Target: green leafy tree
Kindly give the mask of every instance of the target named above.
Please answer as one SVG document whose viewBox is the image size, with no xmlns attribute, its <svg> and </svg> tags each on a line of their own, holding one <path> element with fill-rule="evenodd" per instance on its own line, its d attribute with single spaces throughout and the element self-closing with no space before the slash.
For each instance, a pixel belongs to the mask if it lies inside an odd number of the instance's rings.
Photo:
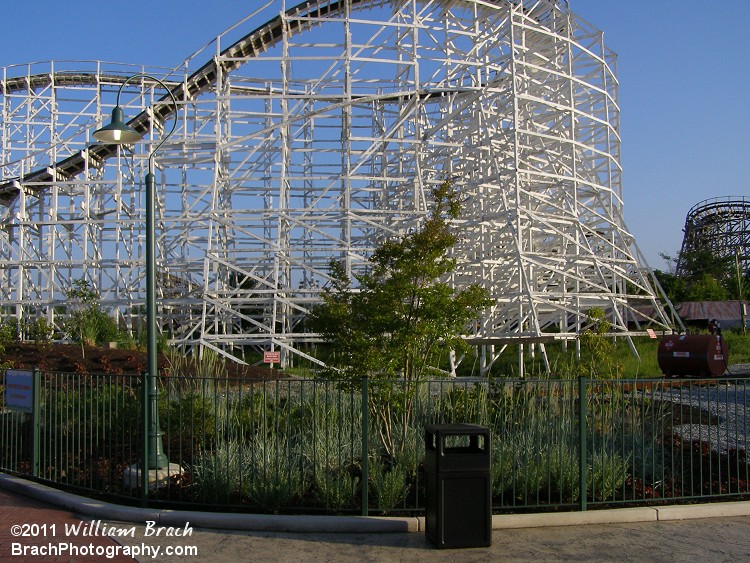
<svg viewBox="0 0 750 563">
<path fill-rule="evenodd" d="M 693 278 L 687 287 L 685 295 L 685 301 L 720 301 L 729 299 L 730 293 L 725 285 L 718 279 L 709 273 L 704 273 Z"/>
<path fill-rule="evenodd" d="M 663 270 L 655 269 L 654 274 L 669 300 L 675 303 L 685 301 L 686 289 L 686 285 L 685 281 L 674 274 Z"/>
<path fill-rule="evenodd" d="M 734 261 L 706 250 L 696 250 L 681 254 L 678 264 L 678 272 L 685 281 L 686 287 L 685 301 L 714 300 L 724 300 L 730 298 L 731 288 L 734 284 L 733 267 Z"/>
<path fill-rule="evenodd" d="M 6 320 L 0 324 L 0 346 L 6 345 L 18 340 L 18 324 L 14 317 Z"/>
<path fill-rule="evenodd" d="M 708 250 L 697 249 L 687 252 L 682 252 L 677 261 L 676 272 L 689 283 L 695 282 L 708 275 L 722 282 L 731 281 L 733 277 L 733 270 L 734 260 Z"/>
<path fill-rule="evenodd" d="M 439 373 L 439 365 L 451 349 L 462 350 L 466 347 L 460 336 L 490 302 L 487 291 L 475 284 L 457 291 L 443 281 L 456 267 L 456 260 L 447 254 L 458 240 L 449 223 L 460 215 L 459 200 L 448 181 L 433 191 L 434 204 L 431 213 L 420 229 L 397 240 L 387 240 L 377 247 L 370 258 L 368 270 L 351 280 L 340 262 L 331 262 L 331 286 L 323 293 L 323 303 L 314 308 L 311 315 L 312 326 L 330 345 L 331 357 L 328 363 L 334 376 L 355 382 L 364 376 L 381 383 L 401 379 L 404 383 L 397 397 L 396 387 L 388 384 L 378 385 L 376 393 L 372 393 L 369 407 L 379 424 L 381 442 L 387 454 L 394 454 L 398 448 L 393 433 L 391 404 L 400 404 L 401 428 L 406 429 L 414 393 L 414 384 L 429 375 Z"/>
<path fill-rule="evenodd" d="M 13 320 L 5 320 L 0 326 L 0 370 L 4 370 L 12 367 L 11 362 L 4 359 L 6 346 L 17 340 L 17 323 Z M 0 390 L 2 390 L 2 386 L 0 384 Z M 2 399 L 1 394 L 0 399 Z"/>
<path fill-rule="evenodd" d="M 738 285 L 734 265 L 734 259 L 729 259 L 725 256 L 718 256 L 706 250 L 695 250 L 681 254 L 677 259 L 665 254 L 659 254 L 670 266 L 667 272 L 656 270 L 655 274 L 670 300 L 674 302 L 695 301 L 714 301 L 738 298 Z"/>
</svg>

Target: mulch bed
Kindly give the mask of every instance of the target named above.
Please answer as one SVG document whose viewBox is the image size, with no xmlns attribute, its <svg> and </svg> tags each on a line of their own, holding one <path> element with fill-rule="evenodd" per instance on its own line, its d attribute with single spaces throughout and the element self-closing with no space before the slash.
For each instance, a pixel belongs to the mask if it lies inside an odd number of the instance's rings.
<svg viewBox="0 0 750 563">
<path fill-rule="evenodd" d="M 14 369 L 31 369 L 38 368 L 43 372 L 51 373 L 102 374 L 120 375 L 125 374 L 139 375 L 146 370 L 147 358 L 145 351 L 100 347 L 82 347 L 78 344 L 36 343 L 21 343 L 6 344 L 4 353 L 0 355 L 0 362 L 8 362 Z M 231 379 L 252 380 L 278 379 L 287 377 L 284 372 L 263 366 L 244 365 L 228 361 L 223 366 L 224 375 Z M 171 375 L 194 376 L 194 373 L 186 373 L 174 374 L 170 372 L 170 362 L 164 354 L 158 354 L 158 372 L 163 375 Z"/>
</svg>

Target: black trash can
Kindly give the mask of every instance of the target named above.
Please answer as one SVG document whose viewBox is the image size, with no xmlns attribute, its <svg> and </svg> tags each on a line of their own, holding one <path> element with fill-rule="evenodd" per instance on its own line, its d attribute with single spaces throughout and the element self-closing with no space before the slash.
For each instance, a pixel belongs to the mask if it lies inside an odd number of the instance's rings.
<svg viewBox="0 0 750 563">
<path fill-rule="evenodd" d="M 491 499 L 491 461 L 489 428 L 472 424 L 442 424 L 425 426 L 426 518 L 426 537 L 438 548 L 486 547 L 491 545 L 492 536 Z"/>
</svg>

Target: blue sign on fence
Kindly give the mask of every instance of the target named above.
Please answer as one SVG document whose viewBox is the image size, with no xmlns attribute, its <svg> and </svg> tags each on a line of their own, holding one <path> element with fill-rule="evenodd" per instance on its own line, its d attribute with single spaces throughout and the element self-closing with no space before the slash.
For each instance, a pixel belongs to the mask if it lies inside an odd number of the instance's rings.
<svg viewBox="0 0 750 563">
<path fill-rule="evenodd" d="M 33 371 L 27 370 L 7 369 L 5 373 L 5 407 L 20 410 L 27 412 L 32 412 L 33 406 Z"/>
</svg>

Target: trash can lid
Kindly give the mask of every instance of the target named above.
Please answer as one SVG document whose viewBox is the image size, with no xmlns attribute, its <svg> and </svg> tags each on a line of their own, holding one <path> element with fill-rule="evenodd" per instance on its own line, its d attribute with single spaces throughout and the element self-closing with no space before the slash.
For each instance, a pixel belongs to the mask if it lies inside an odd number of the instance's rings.
<svg viewBox="0 0 750 563">
<path fill-rule="evenodd" d="M 433 424 L 425 425 L 425 430 L 431 433 L 446 433 L 444 432 L 462 434 L 485 433 L 489 431 L 488 427 L 477 424 L 467 423 L 452 423 L 448 424 Z"/>
</svg>

